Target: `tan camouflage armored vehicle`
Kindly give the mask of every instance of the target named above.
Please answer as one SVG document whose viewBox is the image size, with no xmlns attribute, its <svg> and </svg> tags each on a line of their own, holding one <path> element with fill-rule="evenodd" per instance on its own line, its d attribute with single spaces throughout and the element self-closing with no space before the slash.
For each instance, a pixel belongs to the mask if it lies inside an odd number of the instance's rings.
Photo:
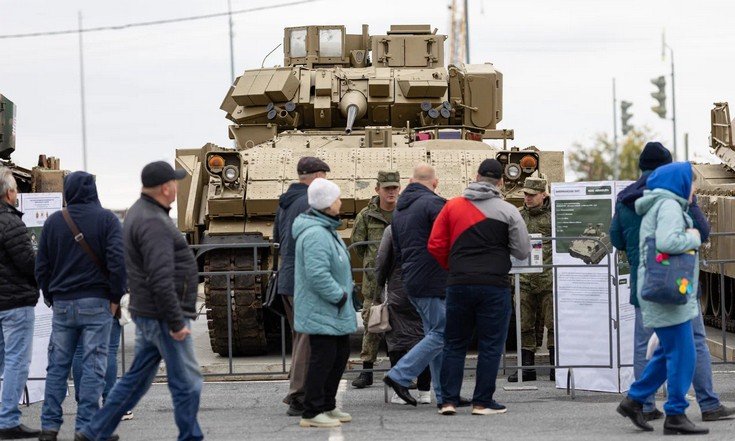
<svg viewBox="0 0 735 441">
<path fill-rule="evenodd" d="M 735 233 L 735 146 L 733 136 L 733 125 L 735 121 L 731 120 L 728 103 L 715 103 L 711 113 L 711 135 L 710 144 L 712 151 L 720 160 L 722 164 L 694 164 L 693 168 L 697 178 L 698 189 L 697 193 L 698 203 L 708 219 L 713 233 Z M 705 322 L 711 326 L 722 327 L 723 321 L 728 331 L 735 332 L 735 264 L 718 265 L 708 262 L 712 260 L 730 260 L 735 258 L 735 235 L 713 236 L 709 242 L 704 244 L 701 255 L 700 276 L 702 295 L 700 300 Z M 724 286 L 725 297 L 723 302 L 721 298 L 720 289 Z"/>
<path fill-rule="evenodd" d="M 473 178 L 481 161 L 493 156 L 505 164 L 506 196 L 520 206 L 524 178 L 540 171 L 552 181 L 564 181 L 563 153 L 508 147 L 514 131 L 495 127 L 502 118 L 502 75 L 491 63 L 445 66 L 444 47 L 446 36 L 438 34 L 427 25 L 395 25 L 386 34 L 371 35 L 365 25 L 360 34 L 347 34 L 344 26 L 309 26 L 284 29 L 284 66 L 248 70 L 238 77 L 227 93 L 221 107 L 232 123 L 229 127 L 230 138 L 235 140 L 235 149 L 208 144 L 201 148 L 177 150 L 176 164 L 190 175 L 181 185 L 178 206 L 178 225 L 192 243 L 268 243 L 279 196 L 296 178 L 296 162 L 305 155 L 316 156 L 326 161 L 332 170 L 327 176 L 342 188 L 343 238 L 349 238 L 354 216 L 371 200 L 378 170 L 399 170 L 405 188 L 414 166 L 423 161 L 436 166 L 440 180 L 439 193 L 448 198 L 458 195 Z M 233 277 L 233 353 L 237 356 L 264 352 L 272 328 L 262 306 L 263 279 L 256 277 Z M 212 350 L 227 355 L 226 290 L 224 277 L 205 279 L 205 292 Z M 202 258 L 205 269 L 252 269 L 254 264 L 252 250 L 231 249 L 208 253 Z M 265 268 L 269 254 L 262 251 L 255 259 Z"/>
</svg>

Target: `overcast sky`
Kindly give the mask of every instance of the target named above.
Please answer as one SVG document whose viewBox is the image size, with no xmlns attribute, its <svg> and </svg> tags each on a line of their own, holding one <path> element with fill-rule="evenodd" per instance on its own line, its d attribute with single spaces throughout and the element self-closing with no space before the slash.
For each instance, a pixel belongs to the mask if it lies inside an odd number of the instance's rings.
<svg viewBox="0 0 735 441">
<path fill-rule="evenodd" d="M 661 58 L 661 32 L 665 28 L 667 41 L 675 51 L 679 150 L 683 151 L 684 132 L 690 133 L 690 149 L 699 160 L 708 160 L 709 111 L 714 100 L 735 100 L 734 56 L 735 32 L 729 21 L 735 14 L 735 1 L 694 2 L 655 0 L 470 0 L 471 62 L 492 62 L 504 75 L 504 117 L 500 127 L 516 129 L 515 145 L 567 150 L 574 142 L 587 142 L 598 132 L 612 132 L 612 77 L 617 78 L 619 99 L 632 100 L 633 124 L 650 126 L 667 146 L 672 142 L 671 123 L 653 115 L 650 78 L 670 73 L 670 62 Z M 227 17 L 149 27 L 84 34 L 86 82 L 88 158 L 90 172 L 97 174 L 101 201 L 109 208 L 128 207 L 138 195 L 140 168 L 149 161 L 163 159 L 172 162 L 175 148 L 198 147 L 209 141 L 228 146 L 227 121 L 218 107 L 230 84 Z M 82 168 L 79 67 L 77 34 L 19 39 L 0 39 L 0 91 L 18 105 L 16 163 L 32 166 L 40 152 L 61 157 L 63 168 L 74 170 Z M 385 0 L 353 1 L 322 0 L 310 4 L 234 16 L 236 72 L 259 67 L 264 56 L 282 40 L 282 27 L 310 24 L 345 24 L 349 33 L 359 33 L 361 23 L 370 24 L 371 33 L 384 33 L 392 23 L 428 23 L 446 34 L 448 26 L 447 0 Z M 105 26 L 226 11 L 227 1 L 176 0 L 0 1 L 0 35 L 77 28 L 77 10 L 83 11 L 85 27 Z M 233 10 L 280 3 L 288 0 L 232 0 Z M 280 48 L 267 61 L 266 65 L 282 64 Z"/>
</svg>

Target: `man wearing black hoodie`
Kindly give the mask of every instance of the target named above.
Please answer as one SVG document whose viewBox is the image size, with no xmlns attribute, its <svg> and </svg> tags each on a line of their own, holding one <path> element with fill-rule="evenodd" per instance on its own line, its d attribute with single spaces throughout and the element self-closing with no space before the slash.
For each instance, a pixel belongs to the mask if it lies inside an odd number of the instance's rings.
<svg viewBox="0 0 735 441">
<path fill-rule="evenodd" d="M 279 207 L 276 213 L 273 232 L 273 242 L 280 244 L 280 268 L 278 272 L 278 293 L 281 295 L 289 324 L 292 330 L 294 326 L 294 282 L 295 242 L 291 232 L 293 223 L 298 215 L 309 210 L 307 190 L 312 181 L 317 178 L 326 178 L 326 173 L 330 171 L 329 166 L 323 161 L 315 157 L 302 157 L 297 164 L 297 172 L 299 176 L 299 182 L 291 184 L 286 192 L 279 197 Z M 292 335 L 292 358 L 289 376 L 290 380 L 289 392 L 283 401 L 290 406 L 286 413 L 290 416 L 301 416 L 303 412 L 303 401 L 305 393 L 305 381 L 309 363 L 310 349 L 308 336 L 294 331 Z"/>
<path fill-rule="evenodd" d="M 99 202 L 94 176 L 81 171 L 70 174 L 64 181 L 64 195 L 71 220 L 80 233 L 75 234 L 61 212 L 53 213 L 45 223 L 40 239 L 35 271 L 36 278 L 47 302 L 53 305 L 53 319 L 49 350 L 45 395 L 41 418 L 42 426 L 41 440 L 55 440 L 62 422 L 62 404 L 66 395 L 68 378 L 73 357 L 79 342 L 83 345 L 83 375 L 79 387 L 79 400 L 76 421 L 77 431 L 89 422 L 99 407 L 99 400 L 104 387 L 110 331 L 115 312 L 126 286 L 126 277 L 123 252 L 121 223 L 112 212 L 103 208 Z M 81 241 L 86 242 L 95 257 L 82 247 Z"/>
<path fill-rule="evenodd" d="M 642 217 L 635 212 L 635 201 L 643 195 L 648 177 L 658 167 L 671 163 L 672 159 L 670 152 L 659 142 L 647 142 L 639 158 L 640 178 L 626 188 L 618 195 L 615 212 L 610 229 L 610 237 L 614 247 L 625 252 L 630 266 L 631 289 L 630 302 L 635 307 L 634 354 L 634 375 L 636 379 L 642 374 L 648 362 L 646 358 L 648 342 L 654 330 L 644 327 L 637 296 L 637 269 L 639 265 L 639 234 Z M 710 354 L 707 345 L 701 310 L 699 316 L 692 320 L 692 324 L 697 355 L 693 384 L 700 409 L 704 421 L 713 421 L 735 415 L 735 409 L 722 405 L 713 387 Z M 709 227 L 706 218 L 695 201 L 689 207 L 688 212 L 694 221 L 694 225 L 700 232 L 702 243 L 709 237 Z M 663 418 L 663 413 L 655 407 L 655 396 L 650 396 L 643 405 L 643 414 L 647 421 Z"/>
</svg>

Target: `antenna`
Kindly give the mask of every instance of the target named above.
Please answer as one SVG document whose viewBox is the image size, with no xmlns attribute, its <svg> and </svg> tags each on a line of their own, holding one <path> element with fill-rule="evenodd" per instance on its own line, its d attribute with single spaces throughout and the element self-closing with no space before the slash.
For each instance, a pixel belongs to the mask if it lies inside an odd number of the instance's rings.
<svg viewBox="0 0 735 441">
<path fill-rule="evenodd" d="M 279 44 L 271 50 L 264 58 L 261 64 L 261 68 L 263 68 L 266 60 L 273 52 L 279 48 L 282 44 Z"/>
</svg>

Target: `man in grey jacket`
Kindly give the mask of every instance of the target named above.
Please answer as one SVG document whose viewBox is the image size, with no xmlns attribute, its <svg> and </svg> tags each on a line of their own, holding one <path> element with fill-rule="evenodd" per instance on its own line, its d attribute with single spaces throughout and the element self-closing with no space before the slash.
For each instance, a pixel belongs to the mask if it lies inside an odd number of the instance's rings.
<svg viewBox="0 0 735 441">
<path fill-rule="evenodd" d="M 178 440 L 203 440 L 203 435 L 197 420 L 202 383 L 202 377 L 194 352 L 190 329 L 190 320 L 196 318 L 196 302 L 198 279 L 196 261 L 184 238 L 176 228 L 168 214 L 177 192 L 177 181 L 185 176 L 183 170 L 175 170 L 166 162 L 160 161 L 147 164 L 141 173 L 143 187 L 141 197 L 128 211 L 124 225 L 125 256 L 131 293 L 130 310 L 137 328 L 136 337 L 136 351 L 131 368 L 115 385 L 103 407 L 75 437 L 76 441 L 108 439 L 126 411 L 131 410 L 148 390 L 158 370 L 161 360 L 165 361 L 169 386 L 174 404 L 174 417 L 179 430 Z"/>
</svg>

